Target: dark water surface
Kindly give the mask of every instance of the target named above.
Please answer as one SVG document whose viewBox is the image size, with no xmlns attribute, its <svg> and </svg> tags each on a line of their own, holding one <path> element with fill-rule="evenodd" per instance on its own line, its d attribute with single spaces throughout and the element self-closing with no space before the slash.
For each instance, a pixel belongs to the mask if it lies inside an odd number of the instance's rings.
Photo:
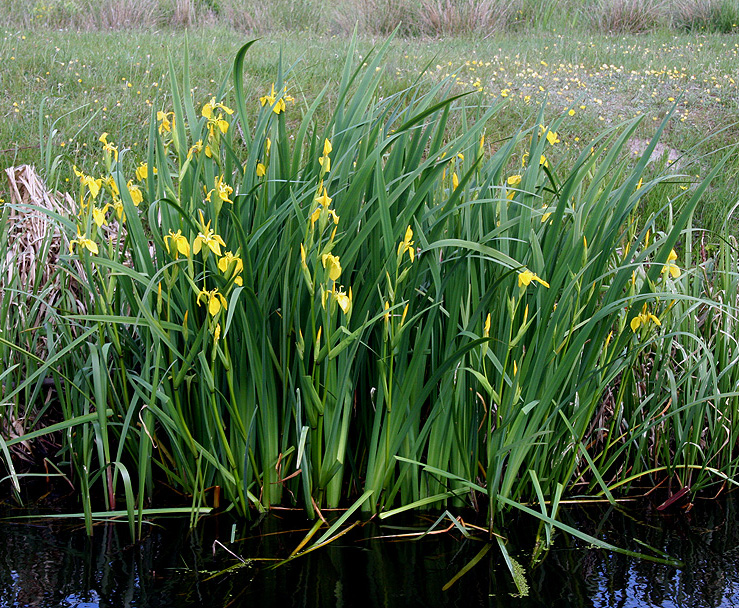
<svg viewBox="0 0 739 608">
<path fill-rule="evenodd" d="M 454 531 L 415 542 L 379 540 L 373 536 L 404 533 L 393 526 L 427 529 L 430 524 L 419 519 L 372 522 L 355 528 L 329 546 L 274 569 L 258 558 L 287 557 L 311 525 L 300 517 L 271 515 L 258 524 L 234 523 L 224 516 L 204 521 L 192 532 L 184 520 L 160 519 L 147 526 L 144 541 L 132 544 L 125 524 L 97 524 L 93 538 L 88 539 L 81 525 L 67 521 L 0 522 L 0 607 L 22 606 L 47 607 L 238 607 L 432 607 L 441 606 L 552 607 L 708 607 L 739 606 L 739 528 L 736 521 L 736 501 L 698 502 L 690 513 L 661 514 L 644 505 L 623 510 L 600 508 L 564 510 L 562 520 L 590 534 L 636 551 L 648 552 L 634 537 L 684 562 L 682 567 L 661 565 L 591 548 L 559 532 L 551 550 L 542 561 L 532 567 L 530 557 L 536 528 L 529 519 L 511 523 L 509 550 L 524 567 L 530 594 L 519 598 L 496 545 L 446 592 L 441 588 L 480 551 L 483 543 L 464 539 Z M 236 554 L 248 564 L 213 577 L 214 573 L 239 563 Z"/>
</svg>

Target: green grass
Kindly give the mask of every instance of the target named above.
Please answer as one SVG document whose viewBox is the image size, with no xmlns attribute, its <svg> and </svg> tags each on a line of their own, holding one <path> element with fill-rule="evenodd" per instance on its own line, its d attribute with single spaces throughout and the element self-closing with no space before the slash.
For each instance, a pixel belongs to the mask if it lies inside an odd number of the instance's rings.
<svg viewBox="0 0 739 608">
<path fill-rule="evenodd" d="M 554 32 L 539 33 L 535 38 L 504 34 L 493 39 L 394 40 L 386 55 L 380 88 L 387 95 L 409 86 L 425 66 L 433 81 L 455 73 L 459 92 L 477 88 L 492 100 L 504 95 L 507 104 L 488 128 L 488 141 L 503 139 L 522 121 L 533 116 L 537 104 L 545 100 L 552 113 L 569 107 L 576 112 L 562 134 L 566 146 L 573 149 L 607 127 L 637 115 L 647 116 L 635 135 L 639 151 L 675 100 L 678 105 L 677 116 L 661 140 L 680 160 L 680 172 L 703 177 L 706 167 L 695 162 L 711 149 L 737 140 L 734 119 L 738 89 L 733 70 L 738 48 L 728 37 L 660 34 L 614 37 L 585 33 L 575 38 Z M 181 32 L 56 32 L 40 29 L 20 33 L 6 31 L 0 44 L 0 54 L 6 66 L 1 76 L 8 115 L 0 127 L 4 165 L 29 163 L 42 167 L 50 163 L 39 158 L 39 112 L 43 112 L 42 133 L 51 159 L 61 154 L 64 160 L 51 181 L 71 179 L 70 164 L 90 170 L 95 161 L 95 144 L 101 132 L 115 133 L 133 161 L 144 156 L 146 124 L 152 105 L 160 109 L 168 105 L 167 55 L 183 57 L 185 40 Z M 283 45 L 281 36 L 263 38 L 245 66 L 245 87 L 255 98 L 263 94 L 281 52 L 287 66 L 297 61 L 299 77 L 288 80 L 289 91 L 306 107 L 327 82 L 336 82 L 336 69 L 347 58 L 345 38 L 302 35 Z M 189 34 L 193 87 L 197 101 L 214 95 L 244 37 L 230 30 L 205 27 Z M 702 204 L 697 223 L 711 230 L 719 228 L 733 195 L 737 166 L 733 160 Z M 330 86 L 318 115 L 322 119 L 335 101 L 335 86 Z M 358 43 L 356 61 L 372 47 L 370 39 Z M 724 130 L 705 144 L 705 135 Z"/>
</svg>

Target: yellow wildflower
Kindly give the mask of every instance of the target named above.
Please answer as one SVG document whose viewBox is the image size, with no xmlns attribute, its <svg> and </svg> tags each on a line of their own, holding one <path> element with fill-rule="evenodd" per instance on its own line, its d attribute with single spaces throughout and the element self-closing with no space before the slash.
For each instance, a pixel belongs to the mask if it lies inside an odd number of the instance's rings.
<svg viewBox="0 0 739 608">
<path fill-rule="evenodd" d="M 175 119 L 174 118 L 174 112 L 169 112 L 157 111 L 157 121 L 161 123 L 158 128 L 160 134 L 163 134 L 165 132 L 170 132 L 174 126 Z M 169 119 L 170 115 L 172 118 L 171 123 Z"/>
<path fill-rule="evenodd" d="M 552 212 L 547 212 L 543 213 L 541 220 L 542 223 L 545 223 L 549 218 L 552 214 Z M 547 209 L 547 205 L 545 203 L 542 208 L 545 209 Z"/>
<path fill-rule="evenodd" d="M 489 337 L 489 334 L 491 326 L 491 316 L 489 312 L 484 323 L 483 332 L 483 337 Z"/>
<path fill-rule="evenodd" d="M 550 286 L 548 283 L 540 278 L 534 273 L 527 269 L 526 269 L 518 274 L 518 283 L 519 287 L 528 286 L 533 280 L 541 284 L 545 287 L 549 288 Z"/>
<path fill-rule="evenodd" d="M 263 177 L 266 173 L 266 166 L 262 163 L 257 161 L 256 172 L 257 177 Z"/>
<path fill-rule="evenodd" d="M 218 268 L 225 274 L 236 275 L 234 281 L 237 285 L 241 286 L 243 283 L 242 277 L 239 276 L 243 269 L 243 263 L 240 257 L 235 255 L 232 252 L 228 251 L 223 255 L 218 262 Z"/>
<path fill-rule="evenodd" d="M 205 224 L 202 212 L 200 210 L 200 218 L 201 230 L 198 234 L 193 243 L 192 251 L 195 254 L 199 253 L 203 245 L 206 245 L 212 252 L 220 257 L 221 255 L 221 246 L 225 247 L 226 245 L 222 238 L 212 230 L 210 228 L 210 221 L 206 224 Z"/>
<path fill-rule="evenodd" d="M 133 203 L 137 207 L 143 200 L 143 195 L 141 190 L 138 185 L 133 184 L 133 180 L 129 180 L 127 183 L 127 187 Z"/>
<path fill-rule="evenodd" d="M 142 162 L 136 170 L 135 173 L 135 177 L 140 181 L 148 178 L 148 166 L 146 162 Z"/>
<path fill-rule="evenodd" d="M 102 227 L 106 222 L 105 214 L 109 206 L 107 203 L 103 208 L 99 208 L 95 206 L 92 207 L 92 215 L 94 223 L 99 227 Z"/>
<path fill-rule="evenodd" d="M 333 296 L 337 303 L 338 303 L 344 314 L 346 314 L 349 312 L 351 305 L 351 288 L 348 295 L 341 287 L 338 291 L 334 292 Z"/>
<path fill-rule="evenodd" d="M 661 326 L 661 323 L 657 317 L 651 313 L 647 311 L 647 305 L 645 302 L 642 309 L 642 312 L 633 318 L 630 323 L 630 327 L 635 334 L 641 326 L 646 326 L 652 320 L 657 326 Z"/>
<path fill-rule="evenodd" d="M 457 189 L 459 185 L 459 179 L 456 172 L 453 172 L 452 176 L 452 180 L 453 190 Z"/>
<path fill-rule="evenodd" d="M 78 227 L 77 232 L 77 238 L 71 240 L 69 246 L 70 254 L 74 253 L 75 244 L 85 249 L 89 250 L 93 254 L 97 255 L 99 251 L 96 243 L 84 235 L 81 235 Z"/>
<path fill-rule="evenodd" d="M 91 195 L 94 200 L 97 196 L 102 186 L 102 179 L 96 179 L 89 175 L 86 175 L 77 169 L 76 166 L 73 166 L 74 173 L 80 178 L 80 182 L 89 189 Z"/>
<path fill-rule="evenodd" d="M 323 152 L 323 156 L 328 156 L 332 151 L 333 150 L 331 142 L 327 139 L 325 139 L 324 143 Z"/>
<path fill-rule="evenodd" d="M 321 212 L 322 208 L 320 207 L 316 207 L 316 208 L 311 215 L 310 219 L 311 223 L 311 227 L 312 229 L 315 223 L 320 217 Z"/>
<path fill-rule="evenodd" d="M 111 154 L 116 161 L 118 160 L 118 151 L 116 146 L 106 140 L 109 133 L 105 132 L 100 136 L 99 140 L 103 145 L 103 149 L 106 153 Z"/>
<path fill-rule="evenodd" d="M 333 199 L 328 196 L 327 191 L 324 186 L 321 196 L 317 197 L 315 201 L 321 204 L 324 208 L 328 208 Z"/>
<path fill-rule="evenodd" d="M 190 253 L 190 245 L 188 239 L 178 229 L 176 233 L 170 230 L 168 235 L 164 236 L 164 243 L 169 253 L 173 253 L 170 247 L 170 242 L 173 246 L 175 258 L 180 254 L 189 257 Z"/>
<path fill-rule="evenodd" d="M 192 145 L 188 151 L 188 156 L 186 157 L 191 158 L 194 153 L 200 153 L 203 149 L 203 143 L 202 139 L 197 141 Z"/>
<path fill-rule="evenodd" d="M 336 281 L 340 276 L 342 270 L 341 268 L 339 256 L 335 256 L 330 253 L 325 253 L 327 254 L 323 254 L 321 258 L 323 267 L 328 271 L 328 276 L 332 281 Z"/>
<path fill-rule="evenodd" d="M 233 188 L 231 187 L 223 181 L 223 176 L 217 176 L 215 179 L 215 189 L 218 195 L 222 201 L 225 201 L 233 204 L 233 201 L 228 197 L 233 193 Z"/>
<path fill-rule="evenodd" d="M 663 267 L 661 273 L 669 273 L 673 278 L 677 278 L 680 276 L 681 272 L 679 268 L 675 263 L 676 258 L 677 260 L 677 255 L 674 249 L 672 249 L 668 257 L 667 262 Z"/>
<path fill-rule="evenodd" d="M 227 302 L 225 297 L 216 289 L 209 291 L 203 290 L 199 291 L 197 298 L 197 304 L 199 307 L 202 300 L 207 303 L 209 313 L 213 316 L 216 316 L 221 309 L 227 310 Z"/>
<path fill-rule="evenodd" d="M 405 251 L 408 251 L 411 261 L 414 262 L 415 254 L 414 241 L 410 240 L 413 238 L 413 232 L 410 224 L 407 228 L 403 241 L 399 244 L 397 252 L 398 260 L 399 264 Z"/>
</svg>

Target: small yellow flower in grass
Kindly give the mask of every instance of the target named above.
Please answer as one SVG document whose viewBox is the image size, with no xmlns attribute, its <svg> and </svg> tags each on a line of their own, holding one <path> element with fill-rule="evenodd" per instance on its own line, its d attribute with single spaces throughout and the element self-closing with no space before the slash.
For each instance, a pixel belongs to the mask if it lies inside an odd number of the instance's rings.
<svg viewBox="0 0 739 608">
<path fill-rule="evenodd" d="M 397 252 L 398 260 L 399 264 L 402 260 L 403 255 L 407 250 L 412 263 L 414 262 L 415 256 L 415 251 L 413 237 L 413 232 L 411 226 L 409 225 L 405 233 L 403 241 L 399 244 Z"/>
<path fill-rule="evenodd" d="M 328 217 L 332 219 L 333 223 L 338 226 L 339 221 L 339 217 L 333 209 L 328 209 L 327 214 L 328 212 Z"/>
<path fill-rule="evenodd" d="M 384 305 L 384 308 L 385 312 L 383 315 L 385 323 L 389 323 L 390 319 L 390 315 L 389 310 L 390 306 L 388 301 L 386 301 Z"/>
<path fill-rule="evenodd" d="M 212 316 L 216 316 L 221 309 L 226 310 L 227 308 L 227 302 L 225 297 L 216 288 L 210 291 L 202 290 L 197 294 L 197 303 L 199 307 L 202 299 L 207 305 L 208 311 Z"/>
<path fill-rule="evenodd" d="M 327 139 L 325 139 L 324 143 L 323 152 L 323 156 L 327 156 L 332 152 L 333 148 L 331 142 Z"/>
<path fill-rule="evenodd" d="M 324 208 L 328 208 L 333 199 L 328 196 L 327 191 L 325 187 L 323 187 L 322 194 L 314 200 L 321 204 Z"/>
<path fill-rule="evenodd" d="M 80 233 L 78 227 L 77 232 L 77 238 L 70 241 L 69 247 L 70 251 L 70 254 L 74 253 L 75 245 L 77 245 L 87 250 L 96 255 L 99 253 L 98 247 L 96 243 L 90 239 Z"/>
<path fill-rule="evenodd" d="M 306 253 L 303 242 L 300 246 L 301 264 L 306 267 Z"/>
<path fill-rule="evenodd" d="M 522 180 L 522 176 L 520 175 L 512 175 L 507 178 L 507 185 L 511 187 L 514 187 L 519 186 Z"/>
<path fill-rule="evenodd" d="M 668 257 L 667 262 L 663 267 L 661 273 L 669 273 L 674 278 L 678 278 L 681 274 L 679 267 L 675 263 L 676 258 L 677 260 L 677 255 L 674 249 L 672 249 Z"/>
<path fill-rule="evenodd" d="M 262 163 L 257 161 L 256 172 L 257 177 L 261 177 L 265 176 L 266 172 L 266 166 Z"/>
<path fill-rule="evenodd" d="M 323 254 L 321 258 L 323 267 L 328 271 L 329 278 L 333 281 L 337 281 L 340 276 L 342 271 L 339 257 L 335 256 L 330 253 L 325 253 L 327 254 Z"/>
<path fill-rule="evenodd" d="M 176 259 L 179 253 L 189 258 L 190 252 L 190 245 L 188 239 L 178 229 L 176 233 L 170 230 L 168 235 L 164 236 L 164 243 L 169 253 L 174 253 Z M 169 248 L 171 244 L 173 248 Z"/>
<path fill-rule="evenodd" d="M 459 179 L 456 172 L 455 171 L 452 175 L 452 180 L 453 190 L 457 189 L 459 185 Z"/>
<path fill-rule="evenodd" d="M 483 332 L 483 337 L 489 337 L 489 334 L 491 326 L 491 316 L 489 312 L 484 323 Z"/>
<path fill-rule="evenodd" d="M 330 166 L 331 168 L 330 160 L 330 156 L 326 155 L 324 156 L 319 157 L 319 163 L 321 167 L 323 172 L 327 173 L 330 172 Z"/>
<path fill-rule="evenodd" d="M 237 276 L 243 271 L 243 262 L 240 257 L 235 255 L 232 252 L 228 251 L 218 260 L 218 268 L 225 274 L 236 275 L 234 282 L 235 284 L 240 286 L 243 284 L 243 280 L 241 276 Z"/>
<path fill-rule="evenodd" d="M 518 283 L 519 287 L 528 286 L 533 280 L 543 285 L 544 287 L 549 288 L 550 286 L 548 283 L 540 278 L 534 273 L 527 269 L 526 269 L 518 274 Z"/>
<path fill-rule="evenodd" d="M 547 168 L 549 167 L 549 165 L 548 161 L 544 155 L 542 155 L 540 156 L 540 160 L 539 162 L 540 166 L 543 166 Z"/>
<path fill-rule="evenodd" d="M 557 133 L 552 131 L 548 131 L 546 137 L 548 141 L 551 145 L 553 145 L 560 142 L 561 141 L 559 138 Z"/>
<path fill-rule="evenodd" d="M 269 155 L 270 154 L 271 146 L 271 140 L 268 136 L 265 140 L 264 149 L 265 155 Z"/>
<path fill-rule="evenodd" d="M 574 109 L 570 109 L 568 112 L 569 117 L 570 116 L 574 116 L 575 115 L 575 111 Z"/>
<path fill-rule="evenodd" d="M 641 326 L 646 327 L 650 321 L 653 321 L 657 326 L 661 326 L 661 323 L 657 317 L 651 313 L 647 311 L 647 304 L 645 303 L 642 308 L 642 312 L 633 318 L 630 323 L 630 327 L 635 334 Z"/>
<path fill-rule="evenodd" d="M 221 246 L 225 247 L 226 245 L 222 238 L 212 230 L 210 228 L 210 221 L 206 224 L 205 224 L 202 212 L 200 210 L 200 220 L 201 230 L 198 234 L 193 243 L 192 251 L 195 254 L 199 253 L 203 245 L 210 249 L 215 255 L 221 256 Z"/>
<path fill-rule="evenodd" d="M 214 343 L 218 341 L 220 339 L 221 333 L 221 327 L 220 323 L 217 323 L 214 332 Z"/>
</svg>

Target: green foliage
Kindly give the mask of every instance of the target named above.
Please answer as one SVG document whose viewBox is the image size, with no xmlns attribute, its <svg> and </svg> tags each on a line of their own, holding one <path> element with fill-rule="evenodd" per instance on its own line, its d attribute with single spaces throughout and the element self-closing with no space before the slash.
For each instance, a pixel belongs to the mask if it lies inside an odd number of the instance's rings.
<svg viewBox="0 0 739 608">
<path fill-rule="evenodd" d="M 326 88 L 300 110 L 285 81 L 294 68 L 278 64 L 273 84 L 264 82 L 258 95 L 244 85 L 244 65 L 251 42 L 238 51 L 232 71 L 233 98 L 226 100 L 227 81 L 211 99 L 195 99 L 187 57 L 181 70 L 170 60 L 171 105 L 152 108 L 145 164 L 135 163 L 109 133 L 100 137 L 102 176 L 77 171 L 76 210 L 56 218 L 69 236 L 72 254 L 65 258 L 68 275 L 82 286 L 85 311 L 66 311 L 60 320 L 59 345 L 47 364 L 60 363 L 70 382 L 58 387 L 66 421 L 80 429 L 66 437 L 68 457 L 76 469 L 89 523 L 98 484 L 106 507 L 113 510 L 122 485 L 130 521 L 140 520 L 158 479 L 192 496 L 193 510 L 225 500 L 241 516 L 279 504 L 300 504 L 307 512 L 348 503 L 372 512 L 447 504 L 486 504 L 491 526 L 503 526 L 507 511 L 538 503 L 548 543 L 561 497 L 579 490 L 612 496 L 637 481 L 654 484 L 669 478 L 697 488 L 726 483 L 736 468 L 735 379 L 736 257 L 729 241 L 710 266 L 692 250 L 692 212 L 728 157 L 717 160 L 704 181 L 674 194 L 671 174 L 646 171 L 670 115 L 634 162 L 624 160 L 640 119 L 606 128 L 571 159 L 561 153 L 560 130 L 567 115 L 529 120 L 492 145 L 485 135 L 502 105 L 486 106 L 481 96 L 450 94 L 452 80 L 416 84 L 391 95 L 379 90 L 389 41 L 356 66 L 354 39 L 336 89 Z M 642 217 L 641 206 L 662 191 L 666 203 L 653 215 Z M 330 92 L 335 102 L 317 119 Z"/>
</svg>

